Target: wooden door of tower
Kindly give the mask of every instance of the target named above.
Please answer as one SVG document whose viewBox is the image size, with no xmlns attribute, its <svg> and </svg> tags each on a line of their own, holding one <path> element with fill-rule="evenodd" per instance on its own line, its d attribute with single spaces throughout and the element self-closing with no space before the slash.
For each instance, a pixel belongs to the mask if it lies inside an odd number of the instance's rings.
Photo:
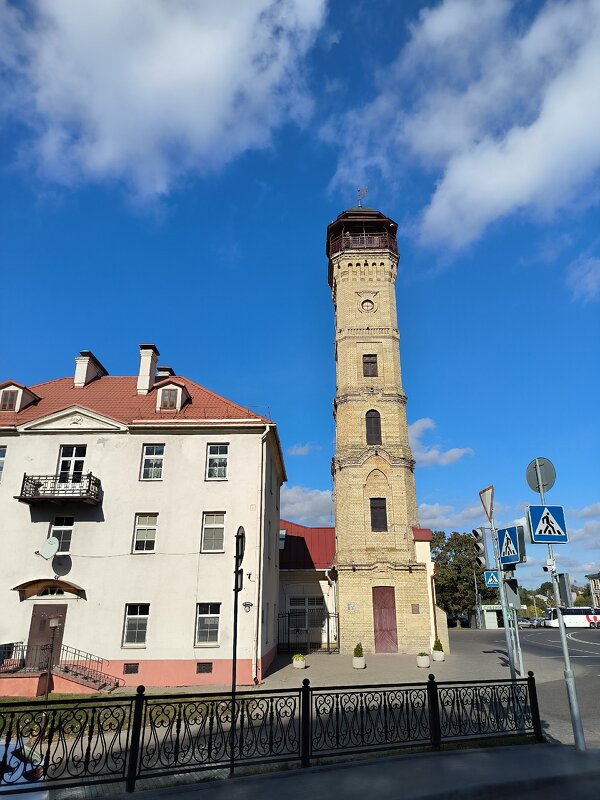
<svg viewBox="0 0 600 800">
<path fill-rule="evenodd" d="M 398 653 L 397 630 L 395 600 L 395 592 L 394 587 L 372 587 L 375 653 Z"/>
<path fill-rule="evenodd" d="M 48 658 L 50 647 L 52 647 L 52 665 L 58 663 L 60 656 L 67 610 L 67 604 L 35 604 L 33 608 L 27 645 L 26 666 L 30 669 L 38 669 L 43 670 L 47 668 Z M 58 625 L 54 628 L 50 626 L 50 619 L 58 619 Z"/>
</svg>

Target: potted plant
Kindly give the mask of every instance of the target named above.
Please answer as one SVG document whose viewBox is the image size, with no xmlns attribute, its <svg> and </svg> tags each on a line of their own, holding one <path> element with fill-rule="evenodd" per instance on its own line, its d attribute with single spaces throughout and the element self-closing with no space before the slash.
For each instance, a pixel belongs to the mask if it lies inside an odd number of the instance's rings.
<svg viewBox="0 0 600 800">
<path fill-rule="evenodd" d="M 445 656 L 442 644 L 439 638 L 436 638 L 433 646 L 432 655 L 433 661 L 445 661 Z"/>
<path fill-rule="evenodd" d="M 299 669 L 304 669 L 306 665 L 306 662 L 304 654 L 297 653 L 292 656 L 293 667 Z"/>
<path fill-rule="evenodd" d="M 365 658 L 363 652 L 363 648 L 361 643 L 358 643 L 355 647 L 353 653 L 353 668 L 358 669 L 363 669 L 366 667 Z"/>
<path fill-rule="evenodd" d="M 430 668 L 430 658 L 429 654 L 425 652 L 417 653 L 417 666 L 420 668 Z"/>
</svg>

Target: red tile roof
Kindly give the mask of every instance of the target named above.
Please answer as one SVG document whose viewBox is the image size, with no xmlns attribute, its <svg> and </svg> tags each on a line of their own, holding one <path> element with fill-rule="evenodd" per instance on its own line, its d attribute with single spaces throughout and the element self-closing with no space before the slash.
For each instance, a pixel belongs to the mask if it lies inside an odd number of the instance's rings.
<svg viewBox="0 0 600 800">
<path fill-rule="evenodd" d="M 112 376 L 103 376 L 80 388 L 74 388 L 72 376 L 26 387 L 40 397 L 39 401 L 31 404 L 17 413 L 13 412 L 0 412 L 0 427 L 12 427 L 45 417 L 73 406 L 80 407 L 126 424 L 143 421 L 167 421 L 171 424 L 182 423 L 198 420 L 257 420 L 264 424 L 271 421 L 210 391 L 183 376 L 176 376 L 177 383 L 186 387 L 191 399 L 180 411 L 156 410 L 156 393 L 152 390 L 146 395 L 137 394 L 137 376 L 120 377 Z"/>
<path fill-rule="evenodd" d="M 287 533 L 285 540 L 285 547 L 280 553 L 280 569 L 328 569 L 333 565 L 335 554 L 335 529 L 331 527 L 308 527 L 286 521 L 280 520 L 280 529 L 285 529 Z"/>
</svg>

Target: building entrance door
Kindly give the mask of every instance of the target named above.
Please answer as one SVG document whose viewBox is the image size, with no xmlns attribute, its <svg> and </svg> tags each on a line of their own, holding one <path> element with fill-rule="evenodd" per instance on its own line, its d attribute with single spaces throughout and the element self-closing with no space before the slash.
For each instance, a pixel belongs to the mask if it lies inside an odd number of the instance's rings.
<svg viewBox="0 0 600 800">
<path fill-rule="evenodd" d="M 47 669 L 49 656 L 51 657 L 53 666 L 59 662 L 67 610 L 67 604 L 35 604 L 33 608 L 27 645 L 26 664 L 27 669 L 43 671 Z M 50 619 L 58 619 L 58 624 L 55 628 L 50 626 Z"/>
<path fill-rule="evenodd" d="M 395 595 L 394 587 L 372 587 L 374 627 L 375 653 L 398 653 Z"/>
</svg>

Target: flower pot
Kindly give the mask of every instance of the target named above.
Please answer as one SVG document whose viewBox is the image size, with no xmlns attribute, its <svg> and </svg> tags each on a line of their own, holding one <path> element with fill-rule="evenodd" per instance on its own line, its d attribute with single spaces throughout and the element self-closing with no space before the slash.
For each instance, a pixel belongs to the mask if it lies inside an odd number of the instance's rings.
<svg viewBox="0 0 600 800">
<path fill-rule="evenodd" d="M 417 655 L 417 666 L 420 668 L 429 668 L 430 666 L 430 658 L 428 655 L 422 656 Z"/>
<path fill-rule="evenodd" d="M 366 666 L 365 658 L 364 656 L 360 657 L 353 656 L 353 668 L 356 669 L 364 669 Z"/>
<path fill-rule="evenodd" d="M 293 667 L 297 669 L 304 669 L 306 665 L 306 663 L 305 659 L 297 659 L 293 660 Z"/>
<path fill-rule="evenodd" d="M 444 651 L 433 650 L 432 653 L 432 658 L 434 662 L 436 662 L 434 661 L 440 662 L 445 660 L 445 656 Z"/>
</svg>

